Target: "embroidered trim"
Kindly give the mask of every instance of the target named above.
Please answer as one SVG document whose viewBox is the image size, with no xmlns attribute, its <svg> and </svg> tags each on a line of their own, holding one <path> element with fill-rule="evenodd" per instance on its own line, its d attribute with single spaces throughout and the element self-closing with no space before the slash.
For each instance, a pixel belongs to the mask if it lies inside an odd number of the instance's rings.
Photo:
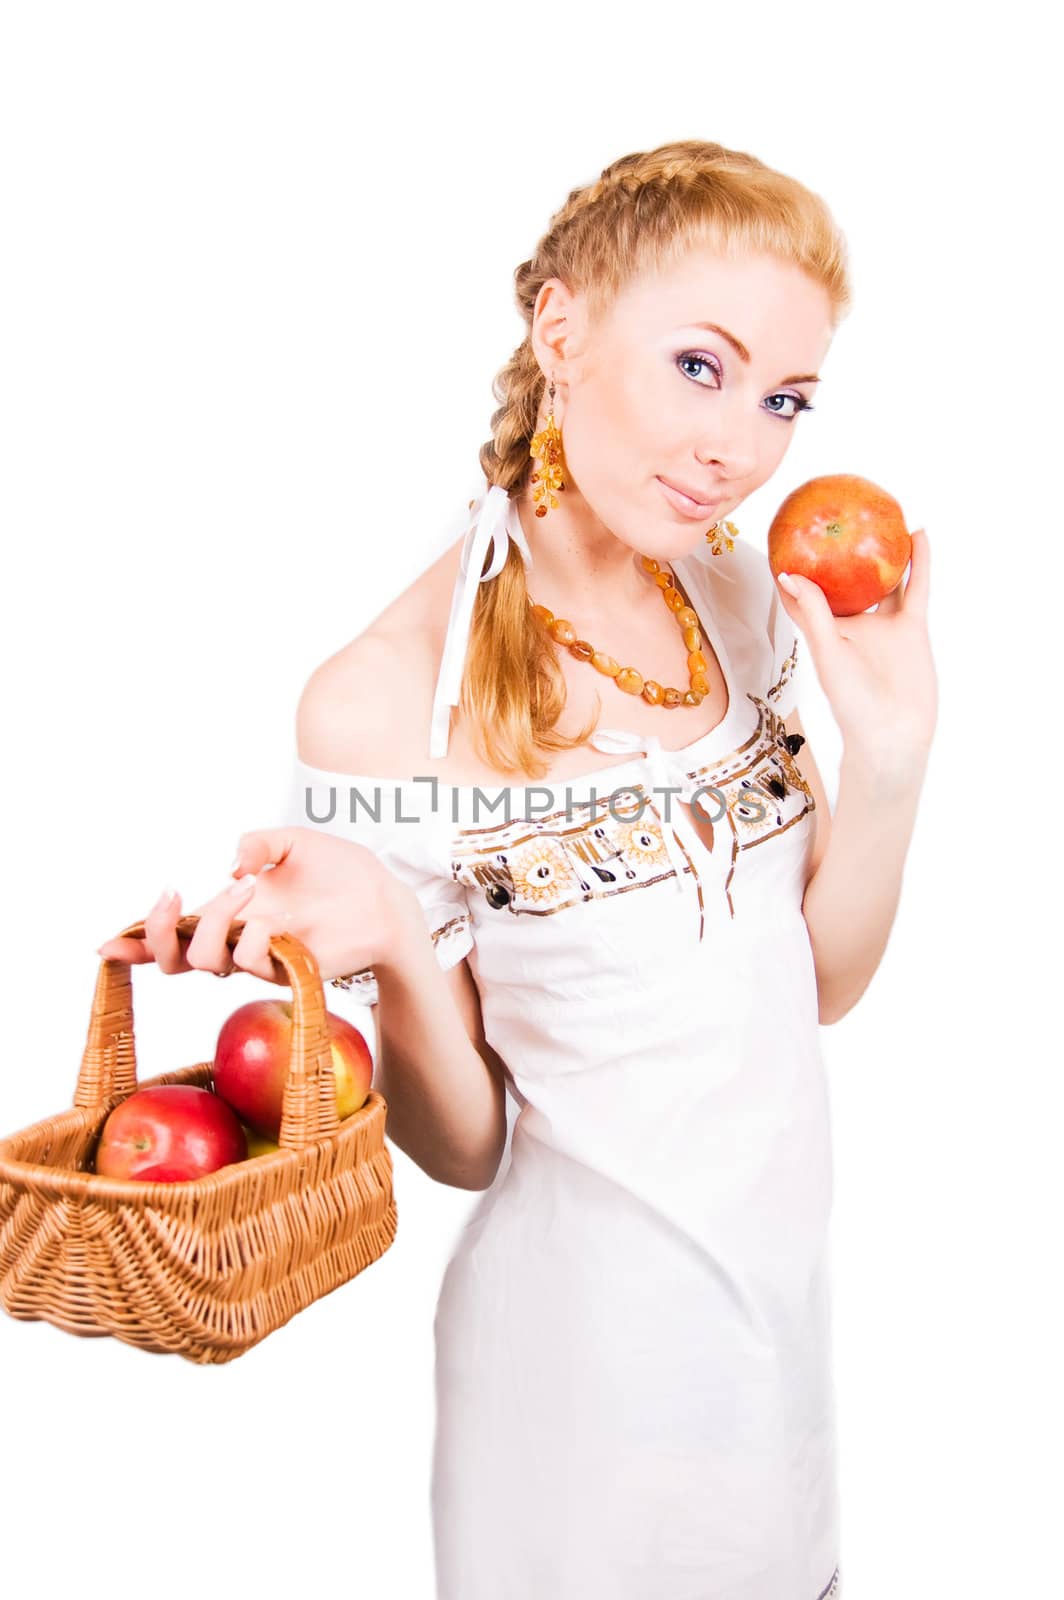
<svg viewBox="0 0 1064 1600">
<path fill-rule="evenodd" d="M 370 967 L 348 975 L 336 977 L 330 980 L 332 985 L 343 990 L 355 990 L 359 992 L 372 992 L 375 997 L 377 988 L 376 975 Z"/>
<path fill-rule="evenodd" d="M 442 938 L 451 936 L 463 927 L 471 925 L 472 920 L 470 912 L 462 912 L 431 932 L 431 936 L 434 946 Z"/>
<path fill-rule="evenodd" d="M 650 886 L 676 875 L 664 843 L 665 822 L 655 792 L 638 781 L 599 795 L 595 784 L 591 797 L 533 820 L 520 817 L 457 830 L 453 838 L 452 878 L 487 895 L 496 912 L 504 908 L 514 915 L 549 916 L 578 904 Z M 784 721 L 761 697 L 747 694 L 758 713 L 756 726 L 739 747 L 683 774 L 687 793 L 678 801 L 689 808 L 697 789 L 713 790 L 722 813 L 713 823 L 727 821 L 732 844 L 724 890 L 731 917 L 736 913 L 730 890 L 740 852 L 779 836 L 813 810 L 816 803 L 787 745 Z M 676 835 L 699 891 L 700 940 L 705 933 L 701 875 L 691 852 Z M 701 796 L 703 811 L 713 808 L 711 796 Z M 699 842 L 709 855 L 712 849 L 699 835 Z"/>
<path fill-rule="evenodd" d="M 350 974 L 336 977 L 329 980 L 332 985 L 346 991 L 353 991 L 366 997 L 367 1003 L 374 1004 L 378 1003 L 378 986 L 375 972 L 371 967 Z M 431 930 L 431 937 L 434 949 L 442 938 L 451 938 L 464 928 L 471 927 L 472 921 L 471 914 L 466 911 L 453 917 L 439 927 Z"/>
<path fill-rule="evenodd" d="M 491 845 L 474 846 L 463 859 L 452 859 L 452 876 L 469 887 L 487 892 L 500 887 L 504 892 L 493 903 L 498 910 L 504 906 L 513 914 L 549 916 L 576 904 L 647 886 L 674 875 L 653 801 L 643 802 L 641 786 L 630 786 L 631 801 L 619 801 L 620 790 L 605 798 L 573 804 L 587 813 L 585 820 L 554 831 L 543 830 L 548 818 L 531 826 L 520 819 L 485 829 L 468 830 L 456 836 L 455 850 L 461 850 L 461 838 L 517 829 L 516 838 L 496 837 Z M 627 811 L 637 811 L 642 803 L 644 816 L 626 817 Z M 607 811 L 611 797 L 614 811 Z"/>
<path fill-rule="evenodd" d="M 833 1597 L 841 1596 L 841 1577 L 840 1568 L 837 1564 L 828 1584 L 815 1599 L 818 1600 L 833 1600 Z"/>
<path fill-rule="evenodd" d="M 783 689 L 795 672 L 797 663 L 798 639 L 796 636 L 791 651 L 782 664 L 780 674 L 777 680 L 767 691 L 766 698 L 772 701 L 778 700 Z"/>
<path fill-rule="evenodd" d="M 747 694 L 760 711 L 755 740 L 757 748 L 752 759 L 744 766 L 728 771 L 712 765 L 687 776 L 713 780 L 711 785 L 728 793 L 726 819 L 732 835 L 731 859 L 724 887 L 731 917 L 736 916 L 730 890 L 739 853 L 777 837 L 815 810 L 815 799 L 786 743 L 785 723 L 772 708 L 754 694 Z M 802 808 L 784 822 L 782 812 L 792 790 L 806 797 Z M 769 817 L 774 816 L 776 826 L 765 826 L 765 802 Z"/>
</svg>

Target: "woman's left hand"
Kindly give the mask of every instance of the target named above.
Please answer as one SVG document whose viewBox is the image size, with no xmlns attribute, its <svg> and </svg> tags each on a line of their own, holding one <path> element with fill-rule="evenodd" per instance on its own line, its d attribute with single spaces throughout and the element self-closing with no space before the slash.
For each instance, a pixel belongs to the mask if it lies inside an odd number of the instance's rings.
<svg viewBox="0 0 1064 1600">
<path fill-rule="evenodd" d="M 842 734 L 846 749 L 896 769 L 905 762 L 921 763 L 927 757 L 937 718 L 937 679 L 928 636 L 929 546 L 924 529 L 913 531 L 908 581 L 903 576 L 893 590 L 879 602 L 876 610 L 845 617 L 835 617 L 819 584 L 800 575 L 789 575 L 798 593 L 792 597 L 777 579 L 781 604 L 805 637 L 820 682 Z"/>
</svg>

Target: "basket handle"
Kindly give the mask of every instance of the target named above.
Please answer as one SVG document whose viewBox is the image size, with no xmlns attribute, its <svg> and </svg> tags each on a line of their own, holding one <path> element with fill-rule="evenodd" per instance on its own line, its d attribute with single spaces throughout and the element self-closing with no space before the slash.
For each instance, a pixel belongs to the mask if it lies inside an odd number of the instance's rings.
<svg viewBox="0 0 1064 1600">
<path fill-rule="evenodd" d="M 278 1141 L 281 1148 L 301 1148 L 336 1130 L 339 1124 L 330 1040 L 323 989 L 318 964 L 308 948 L 288 932 L 271 934 L 268 952 L 282 965 L 292 989 L 293 1003 L 292 1047 L 284 1093 L 282 1119 Z M 132 999 L 132 969 L 128 962 L 106 957 L 100 963 L 87 1039 L 73 1104 L 78 1108 L 89 1108 L 114 1095 L 127 1096 L 138 1087 Z M 198 924 L 198 915 L 183 915 L 175 929 L 180 939 L 191 938 Z M 232 952 L 243 930 L 244 922 L 233 922 L 225 941 Z M 127 927 L 119 937 L 144 938 L 144 919 Z"/>
</svg>

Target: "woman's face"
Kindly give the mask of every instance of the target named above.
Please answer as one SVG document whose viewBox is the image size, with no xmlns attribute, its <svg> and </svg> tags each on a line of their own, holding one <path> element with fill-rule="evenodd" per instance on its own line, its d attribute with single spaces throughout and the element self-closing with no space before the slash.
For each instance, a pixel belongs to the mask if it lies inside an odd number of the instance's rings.
<svg viewBox="0 0 1064 1600">
<path fill-rule="evenodd" d="M 679 559 L 700 545 L 708 528 L 733 510 L 772 475 L 786 451 L 803 404 L 815 398 L 817 375 L 832 339 L 828 293 L 792 263 L 761 254 L 730 261 L 698 247 L 668 271 L 631 282 L 597 323 L 589 321 L 585 297 L 571 295 L 557 278 L 543 287 L 537 305 L 532 344 L 549 381 L 553 371 L 558 388 L 554 411 L 562 433 L 567 476 L 564 509 L 593 532 L 599 522 L 625 544 L 648 555 Z M 662 478 L 709 505 L 686 509 L 668 496 Z"/>
</svg>

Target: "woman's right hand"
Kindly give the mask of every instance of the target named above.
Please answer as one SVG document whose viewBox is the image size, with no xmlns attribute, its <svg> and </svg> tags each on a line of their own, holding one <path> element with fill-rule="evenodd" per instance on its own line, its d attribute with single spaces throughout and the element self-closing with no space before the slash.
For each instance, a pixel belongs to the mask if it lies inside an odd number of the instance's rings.
<svg viewBox="0 0 1064 1600">
<path fill-rule="evenodd" d="M 231 871 L 238 880 L 194 911 L 200 922 L 191 938 L 179 938 L 175 927 L 182 913 L 180 894 L 161 898 L 145 918 L 145 937 L 108 939 L 98 949 L 99 956 L 135 964 L 155 961 L 165 974 L 204 970 L 227 974 L 235 966 L 265 980 L 288 986 L 289 980 L 283 968 L 269 955 L 269 938 L 285 931 L 310 948 L 324 980 L 367 968 L 389 957 L 401 942 L 414 895 L 367 847 L 309 827 L 285 827 L 244 833 Z M 231 956 L 226 942 L 233 921 L 245 922 Z"/>
</svg>

